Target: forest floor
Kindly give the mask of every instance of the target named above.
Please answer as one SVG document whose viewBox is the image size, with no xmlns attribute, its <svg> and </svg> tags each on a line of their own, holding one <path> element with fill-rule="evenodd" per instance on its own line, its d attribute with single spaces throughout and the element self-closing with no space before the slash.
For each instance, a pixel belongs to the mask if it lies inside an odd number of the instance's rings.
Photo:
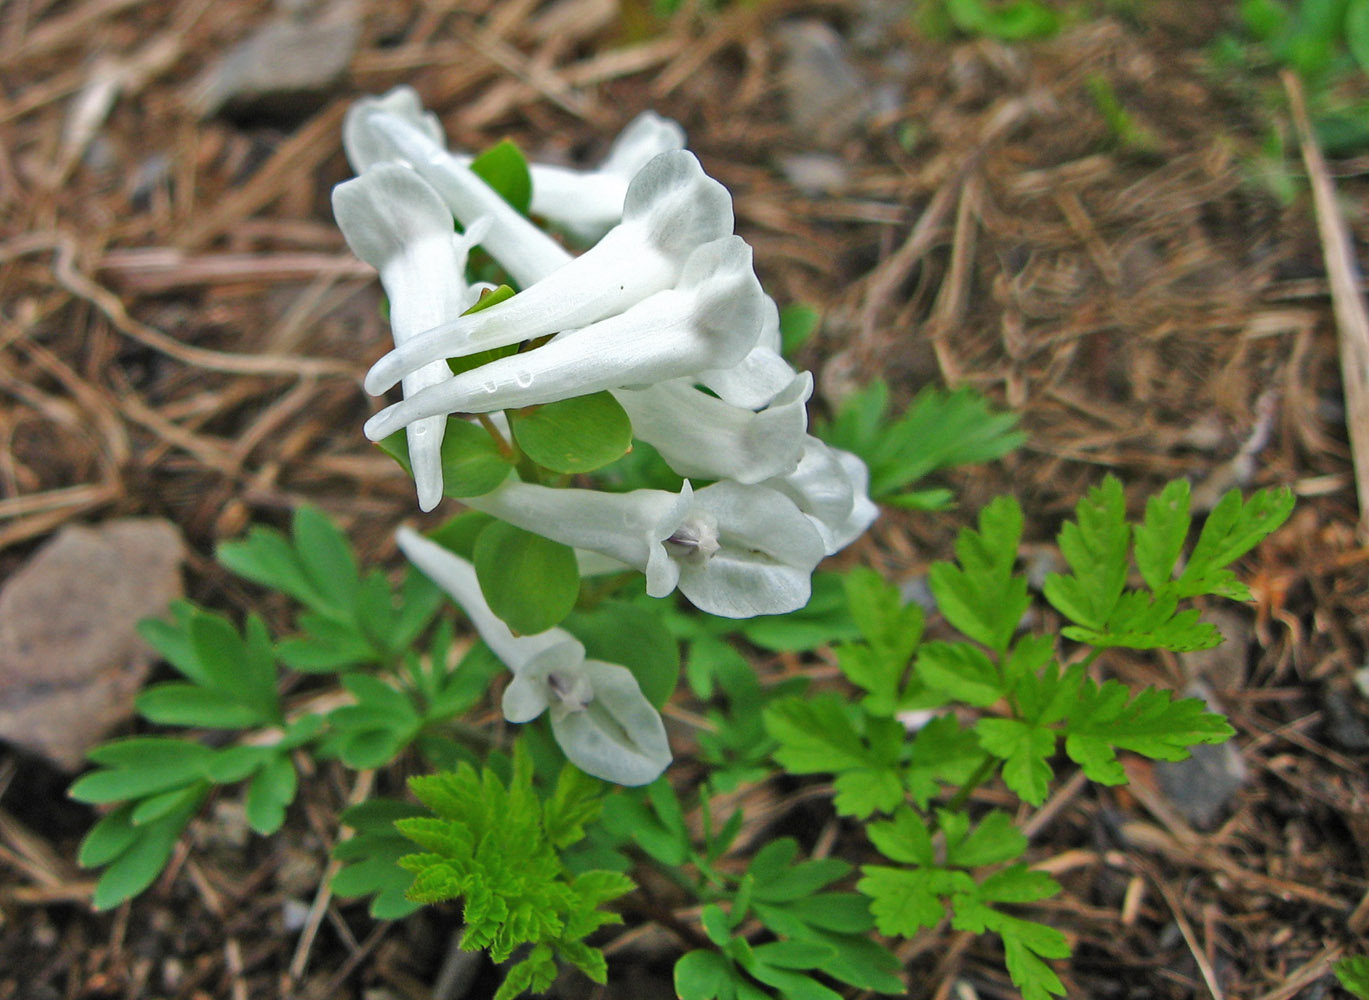
<svg viewBox="0 0 1369 1000">
<path fill-rule="evenodd" d="M 923 385 L 971 386 L 1020 416 L 1027 444 L 1000 462 L 950 473 L 958 510 L 938 516 L 890 510 L 840 559 L 906 582 L 949 553 L 955 530 L 1000 491 L 1015 494 L 1027 514 L 1029 553 L 1049 559 L 1056 527 L 1107 472 L 1126 482 L 1133 512 L 1163 482 L 1185 476 L 1208 502 L 1227 488 L 1289 484 L 1299 499 L 1292 518 L 1238 567 L 1258 599 L 1219 618 L 1230 640 L 1203 680 L 1237 730 L 1239 777 L 1204 830 L 1187 820 L 1150 767 L 1134 765 L 1128 790 L 1065 786 L 1033 821 L 1032 857 L 1066 885 L 1046 915 L 1076 946 L 1062 975 L 1075 997 L 1280 999 L 1337 995 L 1328 966 L 1369 931 L 1369 704 L 1355 682 L 1369 658 L 1369 550 L 1362 541 L 1326 249 L 1276 73 L 1216 68 L 1215 41 L 1237 28 L 1232 3 L 1073 3 L 1057 36 L 1031 43 L 928 35 L 898 2 L 777 0 L 658 18 L 642 4 L 604 0 L 359 0 L 331 8 L 341 31 L 280 60 L 279 71 L 352 53 L 314 94 L 210 115 L 204 83 L 222 54 L 280 15 L 266 0 L 12 0 L 0 7 L 0 508 L 0 578 L 11 576 L 60 527 L 133 516 L 168 519 L 185 538 L 187 596 L 229 614 L 283 611 L 212 561 L 214 545 L 311 502 L 338 518 L 368 562 L 397 566 L 393 527 L 416 517 L 411 484 L 360 435 L 371 402 L 358 380 L 387 342 L 374 275 L 350 255 L 332 219 L 328 192 L 349 174 L 339 143 L 342 114 L 355 98 L 409 83 L 442 118 L 452 148 L 480 149 L 508 136 L 536 161 L 594 162 L 628 118 L 648 107 L 681 121 L 706 170 L 727 185 L 765 287 L 782 304 L 811 303 L 824 318 L 799 360 L 817 373 L 819 413 L 878 376 L 902 406 Z M 0 751 L 0 998 L 428 998 L 452 947 L 450 911 L 377 924 L 360 904 L 334 901 L 306 945 L 285 921 L 316 898 L 347 784 L 327 767 L 307 781 L 280 837 L 239 843 L 204 820 L 150 892 L 108 914 L 89 908 L 93 877 L 73 861 L 94 812 L 63 795 L 72 775 L 17 749 Z M 907 953 L 912 997 L 1011 996 L 993 954 L 946 930 L 921 937 Z M 612 947 L 610 987 L 558 986 L 560 996 L 668 998 L 670 960 Z M 1363 261 L 1369 224 L 1369 156 L 1328 158 L 1339 212 Z M 1113 663 L 1119 676 L 1184 685 L 1198 667 L 1188 659 L 1137 656 Z M 749 805 L 782 818 L 790 790 L 762 787 Z M 1263 155 L 1275 131 L 1288 139 L 1283 160 Z"/>
</svg>

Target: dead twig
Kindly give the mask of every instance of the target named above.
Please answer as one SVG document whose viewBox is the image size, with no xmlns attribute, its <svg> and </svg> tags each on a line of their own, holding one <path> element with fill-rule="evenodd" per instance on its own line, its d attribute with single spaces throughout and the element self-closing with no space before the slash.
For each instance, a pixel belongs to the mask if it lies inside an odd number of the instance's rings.
<svg viewBox="0 0 1369 1000">
<path fill-rule="evenodd" d="M 1334 186 L 1311 127 L 1301 82 L 1291 70 L 1283 70 L 1281 78 L 1289 99 L 1291 112 L 1312 191 L 1318 229 L 1328 275 L 1340 351 L 1341 373 L 1346 404 L 1346 421 L 1355 475 L 1360 515 L 1358 528 L 1361 541 L 1369 541 L 1369 315 L 1359 291 L 1360 279 L 1348 228 L 1337 204 Z"/>
</svg>

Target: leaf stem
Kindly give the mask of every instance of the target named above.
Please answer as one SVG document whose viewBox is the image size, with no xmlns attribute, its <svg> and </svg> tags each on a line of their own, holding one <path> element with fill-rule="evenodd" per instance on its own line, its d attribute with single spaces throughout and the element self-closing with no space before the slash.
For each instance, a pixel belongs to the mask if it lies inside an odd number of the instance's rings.
<svg viewBox="0 0 1369 1000">
<path fill-rule="evenodd" d="M 997 767 L 998 758 L 986 752 L 983 760 L 971 775 L 955 794 L 946 807 L 949 811 L 958 811 L 963 809 L 974 789 L 988 778 Z"/>
</svg>

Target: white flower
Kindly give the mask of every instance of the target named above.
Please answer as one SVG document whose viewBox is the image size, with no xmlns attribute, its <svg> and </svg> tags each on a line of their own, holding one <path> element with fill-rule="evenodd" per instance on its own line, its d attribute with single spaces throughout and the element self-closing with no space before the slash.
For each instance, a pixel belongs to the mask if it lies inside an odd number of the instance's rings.
<svg viewBox="0 0 1369 1000">
<path fill-rule="evenodd" d="M 431 184 L 460 223 L 468 228 L 476 219 L 488 216 L 493 223 L 482 244 L 519 284 L 527 284 L 563 263 L 567 253 L 549 236 L 515 210 L 468 167 L 450 157 L 443 144 L 441 130 L 434 117 L 423 113 L 416 100 L 393 92 L 385 98 L 363 100 L 352 108 L 344 124 L 344 141 L 353 164 L 364 171 L 384 162 L 399 162 L 413 167 Z"/>
<path fill-rule="evenodd" d="M 638 172 L 629 186 L 623 221 L 582 255 L 552 269 L 540 263 L 526 269 L 533 277 L 530 285 L 513 272 L 512 263 L 524 260 L 517 240 L 508 237 L 504 214 L 492 215 L 491 231 L 482 244 L 526 288 L 509 300 L 429 331 L 380 359 L 366 376 L 365 387 L 372 394 L 381 394 L 409 371 L 435 360 L 458 357 L 580 327 L 621 313 L 654 293 L 673 288 L 681 279 L 686 264 L 697 249 L 730 235 L 733 227 L 731 200 L 724 187 L 704 174 L 697 160 L 685 150 L 660 154 Z M 490 191 L 479 178 L 470 175 L 476 185 Z"/>
<path fill-rule="evenodd" d="M 798 466 L 787 475 L 767 481 L 764 485 L 783 493 L 808 517 L 821 536 L 826 554 L 830 555 L 845 547 L 861 535 L 878 516 L 878 508 L 868 496 L 869 472 L 862 460 L 852 453 L 830 447 L 816 437 L 806 436 Z"/>
<path fill-rule="evenodd" d="M 581 240 L 596 240 L 622 219 L 628 183 L 652 159 L 662 153 L 685 148 L 685 135 L 678 123 L 646 110 L 632 120 L 618 136 L 605 159 L 597 169 L 586 171 L 533 163 L 529 167 L 532 184 L 531 211 Z"/>
<path fill-rule="evenodd" d="M 542 346 L 471 369 L 378 412 L 365 424 L 365 434 L 377 441 L 413 421 L 438 414 L 486 412 L 550 402 L 618 387 L 650 384 L 695 372 L 714 362 L 740 361 L 754 345 L 762 318 L 763 294 L 752 267 L 750 247 L 739 237 L 729 236 L 696 248 L 685 265 L 677 287 L 655 293 L 624 312 L 579 329 L 568 330 Z"/>
<path fill-rule="evenodd" d="M 696 374 L 694 380 L 715 393 L 721 399 L 733 405 L 753 409 L 765 407 L 790 386 L 796 372 L 780 354 L 781 338 L 778 306 L 768 294 L 765 299 L 761 330 L 755 347 L 732 367 L 706 369 Z"/>
<path fill-rule="evenodd" d="M 591 775 L 624 785 L 644 785 L 658 778 L 672 758 L 660 714 L 648 703 L 631 671 L 619 665 L 586 659 L 583 645 L 563 629 L 554 628 L 532 636 L 515 636 L 486 604 L 473 567 L 451 551 L 409 529 L 400 528 L 395 538 L 407 557 L 460 605 L 486 643 L 514 674 L 501 703 L 508 721 L 526 723 L 549 709 L 553 734 L 571 762 Z"/>
<path fill-rule="evenodd" d="M 749 485 L 793 472 L 799 460 L 807 425 L 806 403 L 813 390 L 811 373 L 792 374 L 788 386 L 759 411 L 735 405 L 695 388 L 693 378 L 674 379 L 636 390 L 615 390 L 613 394 L 631 419 L 634 437 L 653 446 L 672 469 L 682 476 L 712 480 L 731 479 Z"/>
<path fill-rule="evenodd" d="M 464 237 L 454 236 L 450 212 L 429 185 L 410 168 L 393 164 L 380 164 L 334 189 L 332 197 L 336 219 L 349 245 L 358 256 L 376 268 L 389 299 L 392 334 L 398 345 L 424 330 L 462 314 L 475 300 L 477 293 L 463 281 L 468 252 L 484 227 L 478 224 Z M 434 416 L 407 425 L 408 450 L 421 510 L 432 510 L 443 497 L 441 450 L 446 417 Z M 405 395 L 409 397 L 452 377 L 447 365 L 437 361 L 407 374 L 402 383 Z"/>
<path fill-rule="evenodd" d="M 805 606 L 811 593 L 811 573 L 825 554 L 823 540 L 813 523 L 784 495 L 770 488 L 722 480 L 695 493 L 687 481 L 678 495 L 656 490 L 639 490 L 622 494 L 546 487 L 510 479 L 494 491 L 462 502 L 517 526 L 579 549 L 587 549 L 645 573 L 648 595 L 662 598 L 677 588 L 697 607 L 709 613 L 732 618 L 785 613 Z"/>
</svg>

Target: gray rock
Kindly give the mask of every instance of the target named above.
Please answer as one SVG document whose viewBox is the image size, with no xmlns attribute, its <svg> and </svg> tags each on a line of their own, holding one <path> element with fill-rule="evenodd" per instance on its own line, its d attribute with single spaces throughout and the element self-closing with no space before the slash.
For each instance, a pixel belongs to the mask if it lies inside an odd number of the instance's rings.
<svg viewBox="0 0 1369 1000">
<path fill-rule="evenodd" d="M 356 0 L 335 0 L 312 12 L 298 4 L 290 4 L 284 14 L 267 23 L 208 67 L 192 85 L 191 107 L 203 118 L 222 113 L 235 117 L 302 117 L 316 108 L 341 79 L 356 48 L 361 29 L 360 12 Z"/>
<path fill-rule="evenodd" d="M 1230 805 L 1248 777 L 1248 769 L 1234 745 L 1229 742 L 1219 745 L 1198 745 L 1191 748 L 1191 757 L 1181 761 L 1157 761 L 1155 775 L 1160 791 L 1184 818 L 1197 830 L 1211 830 L 1227 813 Z M 1185 696 L 1202 698 L 1216 711 L 1208 692 L 1202 685 L 1194 684 L 1185 692 Z"/>
<path fill-rule="evenodd" d="M 812 139 L 817 146 L 831 148 L 839 145 L 862 125 L 869 112 L 869 81 L 849 57 L 846 42 L 833 28 L 819 20 L 804 20 L 783 24 L 778 35 L 786 54 L 780 77 L 789 118 L 796 131 Z"/>
<path fill-rule="evenodd" d="M 180 569 L 185 549 L 178 528 L 163 519 L 130 519 L 108 522 L 96 528 L 68 526 L 38 552 L 0 589 L 0 738 L 39 755 L 66 771 L 80 768 L 85 752 L 133 712 L 133 701 L 153 662 L 153 652 L 135 632 L 138 620 L 163 615 L 171 601 L 183 594 Z"/>
</svg>

